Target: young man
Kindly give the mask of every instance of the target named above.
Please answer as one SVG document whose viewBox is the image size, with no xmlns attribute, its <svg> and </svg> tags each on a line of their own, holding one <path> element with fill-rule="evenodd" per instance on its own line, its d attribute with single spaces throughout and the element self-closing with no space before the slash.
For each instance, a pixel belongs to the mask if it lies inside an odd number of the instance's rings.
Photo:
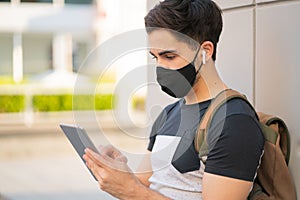
<svg viewBox="0 0 300 200">
<path fill-rule="evenodd" d="M 98 179 L 101 189 L 120 199 L 176 199 L 241 200 L 246 199 L 251 189 L 263 151 L 264 139 L 254 112 L 247 103 L 239 99 L 230 101 L 217 112 L 208 133 L 209 152 L 205 164 L 199 159 L 193 144 L 196 130 L 202 117 L 213 98 L 227 87 L 220 78 L 215 67 L 216 49 L 222 27 L 222 20 L 221 11 L 212 0 L 166 0 L 161 2 L 152 9 L 145 18 L 145 24 L 149 38 L 150 52 L 156 60 L 157 66 L 157 80 L 164 92 L 180 100 L 164 109 L 155 122 L 152 129 L 148 150 L 152 152 L 152 172 L 137 176 L 131 173 L 126 164 L 126 159 L 116 150 L 111 147 L 105 147 L 100 155 L 88 150 L 84 157 L 88 166 Z"/>
</svg>

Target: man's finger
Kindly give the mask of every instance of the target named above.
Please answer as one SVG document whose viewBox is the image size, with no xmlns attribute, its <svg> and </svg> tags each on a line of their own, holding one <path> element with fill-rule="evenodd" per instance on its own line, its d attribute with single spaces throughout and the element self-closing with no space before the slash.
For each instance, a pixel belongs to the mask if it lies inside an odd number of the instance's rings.
<svg viewBox="0 0 300 200">
<path fill-rule="evenodd" d="M 101 148 L 101 145 L 99 149 L 101 153 L 102 154 L 103 154 L 113 158 L 114 152 L 115 149 L 111 146 L 113 145 L 105 145 L 107 146 L 102 146 Z"/>
<path fill-rule="evenodd" d="M 128 172 L 131 170 L 129 170 L 127 165 L 126 162 L 125 163 L 122 157 L 119 161 L 119 159 L 113 159 L 107 156 L 100 153 L 101 154 L 96 153 L 90 149 L 87 148 L 85 151 L 86 155 L 94 162 L 101 167 L 105 169 L 110 168 L 120 171 Z"/>
<path fill-rule="evenodd" d="M 112 164 L 112 159 L 110 160 L 109 161 L 109 157 L 105 156 L 106 155 L 99 154 L 95 152 L 88 148 L 86 148 L 85 151 L 86 155 L 94 162 L 101 167 L 111 166 L 110 165 Z"/>
<path fill-rule="evenodd" d="M 126 163 L 128 162 L 127 158 L 120 152 L 122 151 L 120 151 L 111 145 L 106 145 L 108 146 L 103 146 L 100 148 L 98 149 L 100 149 L 100 153 L 103 155 L 105 155 L 113 159 L 114 160 L 115 160 Z"/>
<path fill-rule="evenodd" d="M 117 159 L 115 160 L 125 163 L 129 162 L 128 161 L 127 157 L 123 156 L 125 155 L 121 155 L 115 158 Z"/>
<path fill-rule="evenodd" d="M 96 178 L 99 183 L 102 182 L 102 178 L 101 174 L 103 170 L 103 168 L 102 168 L 92 161 L 93 160 L 87 159 L 86 164 L 87 166 L 91 171 Z"/>
</svg>

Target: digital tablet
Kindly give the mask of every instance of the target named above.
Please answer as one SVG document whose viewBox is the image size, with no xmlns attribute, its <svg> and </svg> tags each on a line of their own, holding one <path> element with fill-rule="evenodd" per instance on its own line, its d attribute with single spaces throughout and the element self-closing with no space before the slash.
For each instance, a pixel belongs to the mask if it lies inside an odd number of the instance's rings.
<svg viewBox="0 0 300 200">
<path fill-rule="evenodd" d="M 84 151 L 87 148 L 89 148 L 95 152 L 99 153 L 97 149 L 89 137 L 86 132 L 83 128 L 76 125 L 64 124 L 60 124 L 60 126 L 66 136 L 77 152 L 80 157 L 83 161 L 85 164 L 85 160 L 83 159 Z M 96 180 L 97 180 L 95 176 L 93 174 L 90 169 L 89 170 L 95 179 Z"/>
</svg>

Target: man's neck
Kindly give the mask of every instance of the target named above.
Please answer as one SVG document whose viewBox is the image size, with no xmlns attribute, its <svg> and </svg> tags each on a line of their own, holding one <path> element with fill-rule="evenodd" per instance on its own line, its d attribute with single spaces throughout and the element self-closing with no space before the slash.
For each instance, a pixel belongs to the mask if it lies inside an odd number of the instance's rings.
<svg viewBox="0 0 300 200">
<path fill-rule="evenodd" d="M 211 59 L 207 64 L 203 66 L 201 70 L 193 87 L 193 88 L 185 98 L 186 104 L 193 104 L 203 102 L 212 99 L 222 91 L 228 88 L 225 84 L 221 79 L 216 69 L 214 62 Z"/>
</svg>

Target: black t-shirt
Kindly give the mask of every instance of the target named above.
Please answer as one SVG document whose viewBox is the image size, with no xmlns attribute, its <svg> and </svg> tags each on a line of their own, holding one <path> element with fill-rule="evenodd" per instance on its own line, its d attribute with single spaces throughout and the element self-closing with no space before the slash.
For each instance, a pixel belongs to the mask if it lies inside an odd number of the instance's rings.
<svg viewBox="0 0 300 200">
<path fill-rule="evenodd" d="M 205 167 L 205 172 L 248 181 L 253 181 L 256 175 L 256 171 L 259 165 L 260 159 L 263 152 L 264 138 L 259 123 L 253 110 L 244 100 L 238 99 L 232 99 L 221 107 L 214 116 L 207 137 L 209 147 L 209 151 Z M 150 137 L 150 141 L 148 146 L 148 150 L 152 151 L 157 135 L 164 135 L 180 137 L 181 139 L 172 159 L 171 163 L 180 173 L 184 173 L 199 170 L 200 166 L 200 160 L 194 146 L 194 139 L 201 119 L 208 107 L 211 101 L 202 102 L 198 104 L 186 105 L 183 98 L 165 108 L 158 117 L 153 125 Z"/>
</svg>

